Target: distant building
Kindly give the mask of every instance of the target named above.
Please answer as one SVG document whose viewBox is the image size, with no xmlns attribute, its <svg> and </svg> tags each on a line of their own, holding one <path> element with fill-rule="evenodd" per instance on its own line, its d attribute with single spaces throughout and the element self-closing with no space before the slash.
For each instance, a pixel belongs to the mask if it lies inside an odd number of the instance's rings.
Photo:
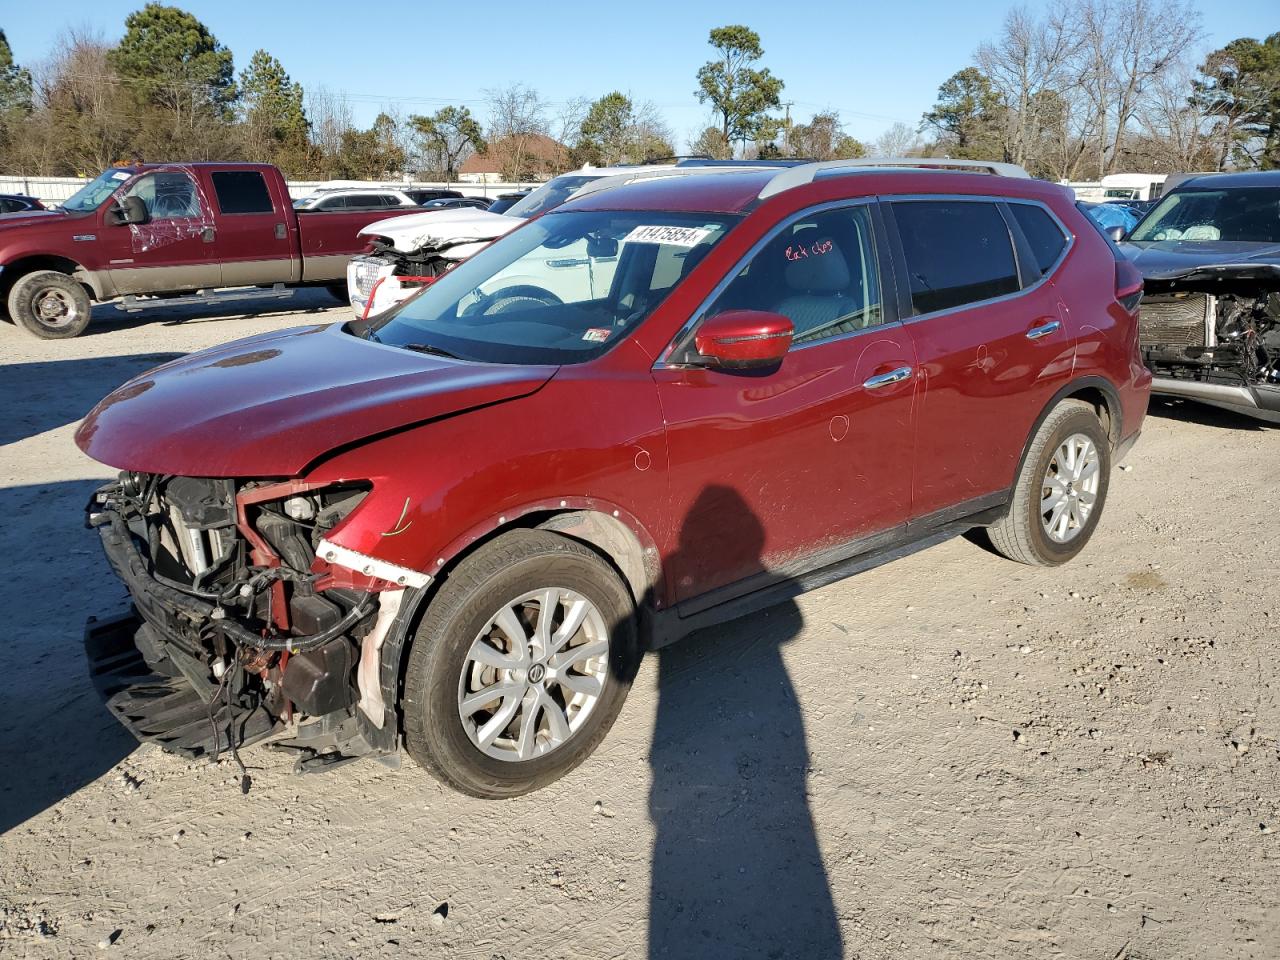
<svg viewBox="0 0 1280 960">
<path fill-rule="evenodd" d="M 547 179 L 565 167 L 569 149 L 554 139 L 541 134 L 530 134 L 504 138 L 490 142 L 485 153 L 476 153 L 463 162 L 459 170 L 459 180 L 469 183 L 484 183 L 503 182 L 510 179 L 520 181 L 539 181 Z"/>
</svg>

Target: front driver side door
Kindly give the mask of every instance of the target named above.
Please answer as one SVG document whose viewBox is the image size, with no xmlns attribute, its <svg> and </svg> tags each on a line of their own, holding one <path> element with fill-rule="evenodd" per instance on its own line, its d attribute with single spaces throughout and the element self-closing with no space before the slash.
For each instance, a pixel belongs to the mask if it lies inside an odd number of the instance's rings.
<svg viewBox="0 0 1280 960">
<path fill-rule="evenodd" d="M 668 433 L 671 509 L 677 542 L 667 574 L 674 599 L 686 615 L 797 574 L 800 570 L 843 558 L 868 536 L 903 526 L 910 511 L 915 357 L 911 341 L 885 302 L 878 250 L 884 242 L 873 202 L 822 207 L 793 217 L 760 241 L 713 294 L 697 320 L 730 309 L 746 308 L 784 313 L 796 326 L 792 348 L 776 370 L 741 372 L 713 369 L 682 361 L 682 344 L 691 342 L 697 322 L 689 326 L 654 373 Z"/>
<path fill-rule="evenodd" d="M 148 221 L 141 224 L 104 225 L 103 231 L 110 248 L 109 272 L 117 294 L 131 294 L 193 290 L 219 287 L 222 281 L 220 264 L 217 258 L 214 218 L 204 194 L 188 171 L 181 168 L 152 170 L 134 179 L 120 196 L 141 198 L 148 211 Z"/>
</svg>

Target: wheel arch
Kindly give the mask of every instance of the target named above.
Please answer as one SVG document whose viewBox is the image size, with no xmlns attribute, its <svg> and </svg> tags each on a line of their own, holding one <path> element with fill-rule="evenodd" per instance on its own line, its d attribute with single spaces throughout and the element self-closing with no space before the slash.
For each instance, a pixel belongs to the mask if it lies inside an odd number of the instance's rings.
<svg viewBox="0 0 1280 960">
<path fill-rule="evenodd" d="M 1121 439 L 1123 410 L 1118 391 L 1110 382 L 1101 377 L 1089 376 L 1076 379 L 1060 389 L 1046 404 L 1036 419 L 1026 437 L 1011 480 L 1011 486 L 1017 482 L 1029 451 L 1042 425 L 1055 408 L 1067 400 L 1078 400 L 1086 403 L 1095 410 L 1108 436 L 1113 452 Z"/>
<path fill-rule="evenodd" d="M 51 270 L 71 276 L 80 282 L 93 300 L 103 300 L 105 291 L 101 289 L 100 281 L 93 271 L 89 271 L 76 261 L 60 255 L 48 253 L 31 253 L 16 258 L 6 263 L 0 274 L 0 304 L 7 303 L 8 295 L 18 280 L 31 273 L 44 270 Z"/>
<path fill-rule="evenodd" d="M 589 547 L 617 573 L 629 590 L 638 610 L 660 601 L 661 565 L 656 543 L 649 531 L 629 512 L 614 504 L 593 498 L 564 497 L 509 510 L 456 539 L 431 568 L 432 581 L 425 587 L 407 592 L 398 627 L 383 645 L 380 670 L 384 701 L 394 712 L 397 734 L 404 723 L 399 708 L 410 647 L 418 627 L 436 591 L 458 565 L 479 548 L 505 534 L 520 529 L 543 529 L 572 539 Z"/>
</svg>

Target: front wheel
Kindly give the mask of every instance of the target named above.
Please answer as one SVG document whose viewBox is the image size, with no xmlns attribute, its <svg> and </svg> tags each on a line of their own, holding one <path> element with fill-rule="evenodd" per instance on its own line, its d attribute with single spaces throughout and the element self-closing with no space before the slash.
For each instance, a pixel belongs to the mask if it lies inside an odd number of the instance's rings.
<svg viewBox="0 0 1280 960">
<path fill-rule="evenodd" d="M 989 540 L 996 551 L 1009 559 L 1032 565 L 1054 566 L 1072 559 L 1083 549 L 1096 528 L 1106 499 L 1111 467 L 1109 438 L 1094 409 L 1083 401 L 1068 400 L 1055 407 L 1039 428 L 1025 458 L 1006 517 L 988 529 Z"/>
<path fill-rule="evenodd" d="M 541 530 L 517 530 L 497 538 L 460 563 L 431 601 L 409 654 L 402 702 L 406 748 L 415 761 L 448 786 L 472 796 L 497 799 L 525 794 L 567 774 L 597 748 L 622 707 L 640 654 L 632 598 L 614 570 L 592 550 L 575 541 Z"/>
<path fill-rule="evenodd" d="M 82 284 L 70 276 L 56 271 L 36 271 L 20 278 L 11 289 L 7 304 L 10 316 L 23 329 L 41 339 L 62 339 L 76 337 L 84 331 L 91 319 L 91 301 Z"/>
</svg>

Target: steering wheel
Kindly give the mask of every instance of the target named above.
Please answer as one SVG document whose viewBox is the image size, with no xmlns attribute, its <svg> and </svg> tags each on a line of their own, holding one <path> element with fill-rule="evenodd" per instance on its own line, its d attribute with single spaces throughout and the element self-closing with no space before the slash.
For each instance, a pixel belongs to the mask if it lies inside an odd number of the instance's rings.
<svg viewBox="0 0 1280 960">
<path fill-rule="evenodd" d="M 477 312 L 484 316 L 489 316 L 539 306 L 562 305 L 563 301 L 553 293 L 535 285 L 525 284 L 503 288 L 486 295 L 478 306 Z"/>
</svg>

